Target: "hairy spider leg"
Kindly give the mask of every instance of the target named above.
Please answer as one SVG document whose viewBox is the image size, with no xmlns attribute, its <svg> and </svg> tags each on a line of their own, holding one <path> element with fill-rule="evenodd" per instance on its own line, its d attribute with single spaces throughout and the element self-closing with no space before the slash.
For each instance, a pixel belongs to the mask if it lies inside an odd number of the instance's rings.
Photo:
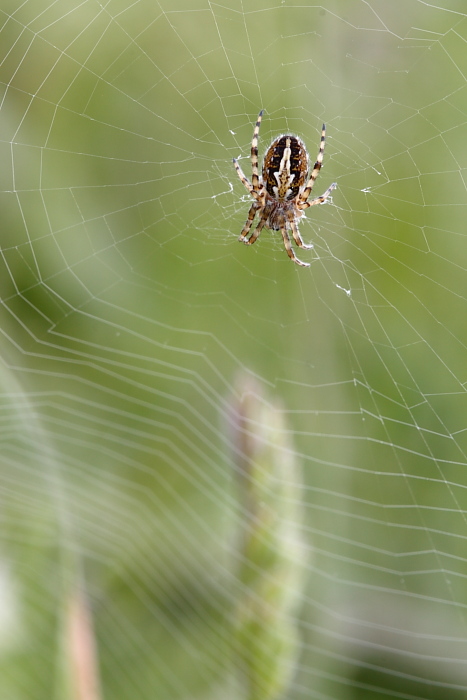
<svg viewBox="0 0 467 700">
<path fill-rule="evenodd" d="M 324 155 L 325 142 L 326 134 L 326 128 L 324 123 L 322 129 L 320 144 L 318 155 L 312 171 L 310 177 L 306 186 L 302 192 L 299 198 L 300 201 L 306 201 L 311 193 L 314 183 L 317 177 L 322 166 Z"/>
<path fill-rule="evenodd" d="M 291 260 L 301 266 L 308 267 L 311 265 L 308 263 L 306 263 L 297 258 L 292 248 L 291 242 L 286 229 L 285 222 L 280 229 L 282 235 L 285 248 L 288 255 Z"/>
<path fill-rule="evenodd" d="M 248 192 L 254 196 L 255 196 L 255 192 L 252 185 L 248 179 L 244 174 L 237 160 L 238 159 L 233 158 L 234 167 L 235 167 L 238 176 L 245 187 L 248 191 Z"/>
<path fill-rule="evenodd" d="M 249 239 L 244 241 L 246 243 L 251 246 L 256 240 L 260 234 L 266 222 L 266 219 L 262 217 L 259 221 L 258 224 Z"/>
<path fill-rule="evenodd" d="M 287 217 L 290 225 L 295 243 L 300 247 L 306 249 L 312 249 L 314 246 L 311 244 L 305 244 L 302 238 L 298 227 L 296 222 L 296 218 L 292 209 L 287 212 Z"/>
<path fill-rule="evenodd" d="M 254 219 L 259 206 L 255 200 L 251 206 L 249 211 L 247 220 L 238 239 L 240 241 L 247 243 L 246 237 L 251 229 L 252 223 Z"/>
<path fill-rule="evenodd" d="M 309 201 L 302 202 L 297 204 L 298 207 L 301 211 L 312 206 L 323 203 L 329 196 L 332 191 L 337 187 L 337 183 L 332 183 L 330 187 L 326 190 L 324 194 Z"/>
<path fill-rule="evenodd" d="M 259 133 L 262 117 L 264 113 L 264 110 L 260 110 L 254 129 L 251 147 L 252 178 L 252 184 L 255 191 L 259 189 L 258 144 Z"/>
</svg>

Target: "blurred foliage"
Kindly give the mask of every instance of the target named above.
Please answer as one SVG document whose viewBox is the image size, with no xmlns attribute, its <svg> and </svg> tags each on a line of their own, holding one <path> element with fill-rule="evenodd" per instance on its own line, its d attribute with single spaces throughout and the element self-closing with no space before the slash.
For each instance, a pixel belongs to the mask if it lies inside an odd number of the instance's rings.
<svg viewBox="0 0 467 700">
<path fill-rule="evenodd" d="M 307 560 L 307 544 L 302 537 L 302 514 L 299 505 L 303 487 L 296 457 L 287 438 L 287 429 L 280 406 L 270 405 L 262 394 L 260 386 L 248 376 L 238 379 L 236 390 L 241 398 L 232 405 L 233 442 L 239 483 L 239 501 L 243 508 L 243 525 L 239 539 L 238 557 L 239 563 L 237 572 L 239 591 L 234 621 L 235 635 L 233 658 L 239 679 L 240 696 L 248 700 L 273 700 L 283 696 L 293 678 L 299 646 L 298 627 L 294 618 L 302 600 L 302 585 L 303 573 Z"/>
</svg>

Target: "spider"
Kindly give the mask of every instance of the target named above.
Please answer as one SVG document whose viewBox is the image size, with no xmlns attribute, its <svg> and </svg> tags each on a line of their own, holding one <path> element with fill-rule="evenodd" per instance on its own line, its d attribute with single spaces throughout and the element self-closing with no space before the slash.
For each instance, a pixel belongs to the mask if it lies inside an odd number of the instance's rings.
<svg viewBox="0 0 467 700">
<path fill-rule="evenodd" d="M 318 156 L 308 181 L 309 158 L 305 145 L 299 137 L 287 134 L 278 136 L 269 147 L 264 158 L 261 177 L 258 168 L 258 139 L 261 122 L 264 110 L 260 110 L 254 130 L 251 147 L 252 183 L 246 178 L 237 160 L 233 159 L 234 166 L 242 183 L 254 199 L 249 211 L 247 220 L 238 240 L 248 245 L 254 244 L 264 226 L 273 231 L 280 230 L 286 251 L 291 260 L 299 265 L 308 267 L 309 263 L 302 262 L 294 253 L 288 233 L 291 229 L 296 246 L 310 250 L 313 246 L 304 244 L 298 228 L 298 222 L 308 207 L 323 203 L 337 186 L 337 183 L 331 184 L 324 194 L 308 201 L 315 181 L 322 166 L 325 143 L 325 127 L 323 123 Z M 259 222 L 251 235 L 247 238 L 257 212 L 259 217 Z"/>
</svg>

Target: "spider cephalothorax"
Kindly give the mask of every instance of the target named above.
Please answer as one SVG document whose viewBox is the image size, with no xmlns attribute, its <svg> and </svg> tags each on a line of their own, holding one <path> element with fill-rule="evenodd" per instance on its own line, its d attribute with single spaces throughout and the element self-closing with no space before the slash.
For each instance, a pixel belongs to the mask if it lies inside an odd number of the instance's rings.
<svg viewBox="0 0 467 700">
<path fill-rule="evenodd" d="M 303 141 L 295 135 L 281 135 L 274 140 L 265 154 L 261 176 L 258 169 L 258 137 L 263 113 L 261 109 L 254 129 L 251 147 L 252 183 L 246 178 L 236 159 L 232 159 L 238 175 L 245 187 L 254 199 L 249 211 L 247 220 L 239 238 L 244 243 L 250 245 L 256 241 L 263 227 L 281 231 L 287 253 L 294 262 L 303 266 L 310 266 L 295 256 L 288 233 L 291 229 L 295 243 L 300 247 L 308 249 L 313 246 L 304 244 L 298 229 L 298 222 L 303 215 L 306 208 L 324 202 L 337 185 L 333 183 L 322 196 L 307 201 L 322 165 L 325 141 L 325 127 L 323 123 L 319 152 L 311 174 L 308 180 L 309 158 Z M 247 238 L 257 212 L 259 217 L 259 221 L 253 233 Z"/>
</svg>

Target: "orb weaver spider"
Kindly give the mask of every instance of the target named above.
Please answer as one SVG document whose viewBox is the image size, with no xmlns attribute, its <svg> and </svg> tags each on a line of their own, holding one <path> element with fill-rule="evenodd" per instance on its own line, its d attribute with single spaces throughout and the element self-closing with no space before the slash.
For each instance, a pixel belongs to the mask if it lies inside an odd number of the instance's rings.
<svg viewBox="0 0 467 700">
<path fill-rule="evenodd" d="M 248 213 L 248 217 L 238 240 L 248 245 L 254 244 L 264 226 L 272 231 L 280 230 L 286 251 L 290 259 L 298 265 L 309 267 L 309 263 L 301 261 L 294 253 L 288 233 L 290 230 L 297 246 L 307 250 L 313 247 L 304 243 L 298 228 L 298 223 L 307 208 L 325 202 L 333 190 L 338 186 L 333 182 L 324 194 L 311 200 L 308 199 L 312 191 L 314 183 L 322 166 L 325 143 L 326 128 L 323 123 L 319 150 L 315 164 L 308 179 L 309 157 L 304 143 L 298 136 L 287 134 L 278 136 L 269 147 L 264 158 L 261 176 L 258 167 L 258 139 L 261 122 L 264 111 L 261 109 L 254 129 L 251 148 L 252 182 L 246 178 L 237 160 L 233 159 L 234 166 L 241 181 L 254 200 Z M 252 234 L 248 237 L 256 213 L 260 219 Z"/>
</svg>

